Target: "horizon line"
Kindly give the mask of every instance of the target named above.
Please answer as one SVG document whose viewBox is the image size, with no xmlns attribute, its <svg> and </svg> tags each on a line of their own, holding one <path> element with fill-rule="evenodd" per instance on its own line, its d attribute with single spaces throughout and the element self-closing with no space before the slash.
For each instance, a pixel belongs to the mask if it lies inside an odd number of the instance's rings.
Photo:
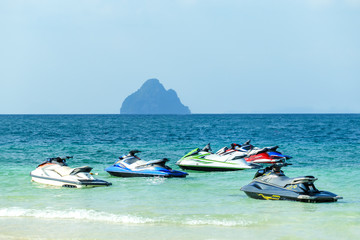
<svg viewBox="0 0 360 240">
<path fill-rule="evenodd" d="M 290 113 L 292 112 L 286 113 L 277 113 L 273 112 L 275 113 L 201 113 L 179 114 L 165 114 L 167 113 L 161 114 L 130 114 L 108 113 L 0 113 L 0 116 L 19 115 L 110 115 L 135 116 L 133 115 L 140 116 L 146 116 L 167 115 L 178 115 L 182 116 L 195 115 L 291 115 L 301 114 L 308 115 L 329 115 L 334 114 L 332 115 L 341 114 L 360 114 L 360 111 L 359 113 L 351 112 L 338 112 L 340 113 L 332 112 L 326 113 L 322 112 L 316 113 L 303 112 L 305 113 L 298 112 Z"/>
</svg>

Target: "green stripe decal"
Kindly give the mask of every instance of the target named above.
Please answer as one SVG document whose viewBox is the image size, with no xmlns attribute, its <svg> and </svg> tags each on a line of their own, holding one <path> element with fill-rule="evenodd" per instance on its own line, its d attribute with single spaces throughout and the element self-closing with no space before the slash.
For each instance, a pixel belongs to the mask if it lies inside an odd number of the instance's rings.
<svg viewBox="0 0 360 240">
<path fill-rule="evenodd" d="M 237 165 L 237 163 L 232 163 L 220 161 L 207 159 L 203 159 L 198 157 L 194 158 L 190 158 L 187 160 L 192 160 L 198 162 L 206 164 L 217 163 L 222 163 L 230 165 Z M 204 156 L 203 154 L 202 156 Z"/>
</svg>

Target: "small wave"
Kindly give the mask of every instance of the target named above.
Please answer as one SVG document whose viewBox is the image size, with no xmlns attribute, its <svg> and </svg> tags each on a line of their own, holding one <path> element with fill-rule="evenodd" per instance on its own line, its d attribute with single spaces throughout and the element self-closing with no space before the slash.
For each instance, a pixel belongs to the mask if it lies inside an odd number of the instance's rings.
<svg viewBox="0 0 360 240">
<path fill-rule="evenodd" d="M 224 219 L 210 219 L 204 216 L 188 217 L 181 217 L 173 218 L 172 216 L 166 217 L 150 218 L 128 215 L 118 215 L 99 211 L 82 209 L 56 210 L 50 208 L 41 210 L 35 209 L 26 209 L 15 207 L 5 208 L 0 209 L 0 217 L 31 217 L 45 219 L 60 219 L 81 220 L 112 223 L 133 224 L 165 224 L 196 225 L 207 225 L 227 227 L 243 226 L 249 226 L 255 223 L 254 221 L 242 219 L 230 220 Z"/>
<path fill-rule="evenodd" d="M 146 181 L 151 185 L 156 185 L 163 184 L 165 182 L 165 178 L 163 177 L 150 177 L 149 179 L 148 177 Z"/>
<path fill-rule="evenodd" d="M 69 210 L 64 211 L 49 209 L 40 210 L 32 209 L 25 209 L 13 207 L 14 208 L 6 208 L 0 209 L 0 217 L 31 217 L 47 219 L 66 219 L 83 220 L 96 221 L 116 223 L 126 223 L 133 224 L 150 223 L 154 222 L 154 220 L 147 218 L 140 217 L 128 215 L 117 215 L 109 213 L 94 211 L 96 210 L 87 210 L 83 209 Z"/>
<path fill-rule="evenodd" d="M 254 222 L 247 220 L 225 220 L 190 220 L 186 221 L 186 224 L 191 225 L 210 225 L 221 226 L 230 227 L 241 226 L 243 227 L 248 226 L 254 224 Z"/>
</svg>

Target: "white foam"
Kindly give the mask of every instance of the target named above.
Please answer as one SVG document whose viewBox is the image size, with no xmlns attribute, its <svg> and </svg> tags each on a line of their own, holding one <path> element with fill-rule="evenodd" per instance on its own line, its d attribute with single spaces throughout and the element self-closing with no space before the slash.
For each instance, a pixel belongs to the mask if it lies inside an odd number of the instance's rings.
<svg viewBox="0 0 360 240">
<path fill-rule="evenodd" d="M 244 226 L 248 226 L 254 224 L 254 222 L 249 220 L 241 219 L 230 220 L 226 219 L 211 219 L 207 216 L 186 217 L 184 219 L 178 215 L 175 219 L 171 216 L 160 216 L 157 218 L 150 218 L 128 215 L 118 215 L 110 213 L 92 210 L 80 209 L 56 210 L 51 208 L 47 208 L 42 210 L 36 209 L 27 209 L 15 207 L 8 208 L 0 208 L 0 217 L 29 217 L 45 219 L 60 219 L 81 220 L 112 223 L 133 224 L 161 223 L 189 225 L 207 225 L 227 227 Z"/>
<path fill-rule="evenodd" d="M 230 227 L 241 226 L 243 227 L 248 226 L 254 224 L 254 222 L 246 220 L 206 220 L 190 220 L 186 221 L 186 224 L 191 225 L 210 225 L 221 226 Z"/>
<path fill-rule="evenodd" d="M 165 182 L 165 178 L 163 177 L 150 177 L 152 178 L 147 178 L 146 182 L 147 181 L 150 185 L 159 185 L 164 183 Z"/>
<path fill-rule="evenodd" d="M 33 209 L 26 209 L 13 207 L 11 208 L 6 208 L 0 209 L 0 217 L 31 217 L 47 219 L 68 219 L 81 220 L 96 221 L 116 223 L 127 223 L 132 224 L 147 223 L 151 223 L 155 221 L 153 219 L 127 215 L 117 215 L 109 213 L 101 212 L 93 210 L 77 209 L 62 210 L 46 209 L 41 210 Z"/>
</svg>

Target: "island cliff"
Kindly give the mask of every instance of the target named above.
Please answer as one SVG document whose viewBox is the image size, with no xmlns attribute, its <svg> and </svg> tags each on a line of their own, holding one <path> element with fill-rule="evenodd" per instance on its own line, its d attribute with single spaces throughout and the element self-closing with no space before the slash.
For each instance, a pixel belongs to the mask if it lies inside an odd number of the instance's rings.
<svg viewBox="0 0 360 240">
<path fill-rule="evenodd" d="M 120 111 L 120 114 L 191 114 L 191 113 L 188 107 L 183 105 L 178 97 L 176 92 L 172 89 L 166 90 L 162 84 L 160 83 L 158 79 L 149 79 L 135 92 L 127 97 L 122 104 Z"/>
</svg>

